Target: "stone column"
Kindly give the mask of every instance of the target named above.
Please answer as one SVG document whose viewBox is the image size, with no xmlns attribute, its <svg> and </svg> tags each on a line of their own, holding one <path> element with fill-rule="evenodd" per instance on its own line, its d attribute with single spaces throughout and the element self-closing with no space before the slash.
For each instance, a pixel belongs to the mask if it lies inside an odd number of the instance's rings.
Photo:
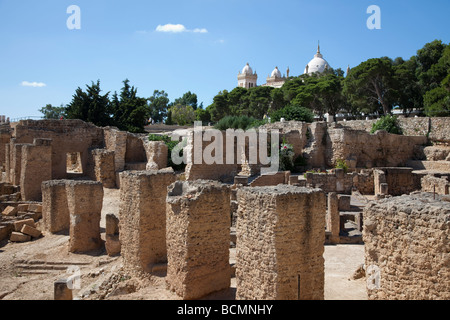
<svg viewBox="0 0 450 320">
<path fill-rule="evenodd" d="M 121 183 L 120 196 L 119 222 L 121 249 L 121 254 L 123 258 L 124 268 L 131 271 L 151 273 L 153 265 L 167 262 L 166 233 L 166 207 L 167 187 L 174 182 L 176 178 L 174 172 L 158 171 L 125 171 L 120 174 Z"/>
<path fill-rule="evenodd" d="M 70 224 L 70 216 L 66 192 L 66 180 L 52 180 L 48 181 L 44 181 L 41 186 L 42 194 L 42 214 L 44 229 L 52 233 L 57 233 L 65 230 L 69 230 Z"/>
<path fill-rule="evenodd" d="M 47 181 L 52 179 L 52 139 L 34 139 L 33 145 L 23 145 L 22 149 L 21 162 L 20 184 L 22 200 L 27 201 L 42 201 L 41 185 L 43 181 Z"/>
<path fill-rule="evenodd" d="M 236 256 L 236 299 L 245 300 L 319 300 L 324 299 L 324 261 L 323 254 L 324 250 L 325 230 L 324 225 L 326 210 L 326 198 L 322 190 L 284 185 L 269 187 L 259 187 L 243 188 L 238 190 L 238 208 Z"/>
<path fill-rule="evenodd" d="M 340 215 L 338 206 L 339 202 L 337 193 L 332 192 L 328 194 L 328 207 L 327 211 L 326 222 L 327 230 L 331 232 L 330 243 L 333 244 L 339 244 L 340 240 L 339 234 L 340 232 Z"/>
<path fill-rule="evenodd" d="M 198 299 L 210 293 L 224 289 L 229 288 L 231 281 L 231 270 L 229 262 L 230 230 L 230 190 L 226 185 L 213 181 L 198 180 L 189 182 L 176 182 L 170 186 L 167 201 L 167 235 L 168 265 L 166 281 L 169 289 L 175 292 L 184 299 Z"/>
<path fill-rule="evenodd" d="M 70 229 L 69 252 L 85 252 L 98 249 L 103 245 L 100 235 L 100 225 L 101 213 L 103 202 L 103 188 L 101 182 L 74 180 L 76 181 L 68 181 L 66 185 L 67 201 L 70 214 Z"/>
<path fill-rule="evenodd" d="M 97 181 L 101 182 L 105 188 L 116 188 L 115 159 L 114 161 L 115 155 L 114 151 L 109 151 L 105 149 L 95 149 L 91 151 L 93 158 L 94 168 L 93 172 L 94 176 L 93 178 Z"/>
</svg>

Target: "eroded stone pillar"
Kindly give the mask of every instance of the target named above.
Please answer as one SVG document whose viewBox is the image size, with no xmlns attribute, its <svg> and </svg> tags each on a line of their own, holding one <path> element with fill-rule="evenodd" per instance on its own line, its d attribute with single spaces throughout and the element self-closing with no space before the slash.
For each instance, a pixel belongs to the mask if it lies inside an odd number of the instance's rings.
<svg viewBox="0 0 450 320">
<path fill-rule="evenodd" d="M 216 291 L 229 288 L 231 281 L 231 270 L 229 262 L 230 230 L 230 190 L 226 185 L 213 181 L 198 180 L 187 182 L 177 181 L 169 187 L 167 199 L 167 235 L 168 265 L 166 281 L 169 289 L 175 292 L 184 299 L 196 299 Z"/>
<path fill-rule="evenodd" d="M 48 181 L 44 181 L 41 186 L 42 194 L 42 214 L 44 229 L 52 233 L 57 233 L 65 230 L 69 230 L 70 224 L 70 216 L 66 192 L 66 180 L 52 180 Z"/>
<path fill-rule="evenodd" d="M 21 152 L 21 160 L 20 183 L 22 200 L 27 201 L 42 201 L 41 185 L 43 181 L 47 181 L 52 179 L 52 139 L 34 139 L 33 145 L 29 145 L 27 144 L 23 145 Z"/>
<path fill-rule="evenodd" d="M 120 174 L 121 183 L 120 200 L 119 220 L 121 251 L 124 263 L 124 268 L 131 271 L 151 273 L 153 265 L 167 262 L 166 235 L 166 205 L 167 187 L 174 182 L 176 178 L 174 172 L 162 171 L 125 171 Z"/>
<path fill-rule="evenodd" d="M 85 252 L 98 249 L 103 245 L 100 235 L 100 225 L 101 213 L 103 202 L 103 187 L 100 182 L 90 181 L 66 181 L 66 189 L 67 199 L 70 215 L 70 229 L 69 252 Z"/>
<path fill-rule="evenodd" d="M 326 222 L 327 230 L 331 232 L 330 241 L 331 244 L 339 244 L 340 240 L 339 234 L 340 232 L 340 222 L 339 203 L 339 199 L 337 193 L 332 192 L 328 194 L 328 207 L 327 211 Z"/>
<path fill-rule="evenodd" d="M 324 299 L 324 260 L 323 256 L 324 248 L 325 230 L 324 225 L 326 210 L 326 195 L 319 189 L 306 188 L 284 185 L 279 185 L 272 187 L 261 187 L 243 188 L 238 190 L 238 208 L 236 256 L 236 299 L 245 300 L 295 300 L 300 299 L 311 300 L 319 300 Z"/>
</svg>

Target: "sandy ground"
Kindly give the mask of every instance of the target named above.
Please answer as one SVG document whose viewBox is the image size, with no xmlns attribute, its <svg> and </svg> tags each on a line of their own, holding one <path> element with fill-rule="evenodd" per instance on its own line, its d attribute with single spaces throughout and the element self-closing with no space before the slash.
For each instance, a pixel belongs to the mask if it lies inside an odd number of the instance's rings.
<svg viewBox="0 0 450 320">
<path fill-rule="evenodd" d="M 69 235 L 65 234 L 56 235 L 45 233 L 40 239 L 25 243 L 11 243 L 7 241 L 0 242 L 0 299 L 7 300 L 52 300 L 54 296 L 54 282 L 59 279 L 72 277 L 74 287 L 73 294 L 75 299 L 96 300 L 100 299 L 143 300 L 180 300 L 175 294 L 165 289 L 164 271 L 159 275 L 152 276 L 147 279 L 136 278 L 123 272 L 121 268 L 122 264 L 122 257 L 109 257 L 104 249 L 86 254 L 73 254 L 68 252 Z M 324 257 L 325 261 L 325 300 L 367 300 L 367 295 L 365 289 L 365 278 L 355 280 L 351 279 L 355 271 L 364 261 L 364 245 L 338 245 L 325 247 Z M 104 231 L 105 223 L 104 218 L 107 213 L 113 213 L 118 214 L 119 206 L 119 189 L 105 189 L 105 194 L 102 215 L 101 226 Z M 230 289 L 212 294 L 203 299 L 207 300 L 233 300 L 235 296 L 236 283 L 233 277 Z M 234 262 L 235 249 L 230 249 L 230 263 Z M 106 235 L 102 234 L 103 240 Z"/>
</svg>

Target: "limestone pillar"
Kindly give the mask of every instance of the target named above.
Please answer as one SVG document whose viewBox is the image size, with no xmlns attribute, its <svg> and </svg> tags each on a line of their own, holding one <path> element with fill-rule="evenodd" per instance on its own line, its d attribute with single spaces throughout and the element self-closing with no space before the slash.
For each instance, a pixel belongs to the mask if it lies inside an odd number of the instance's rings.
<svg viewBox="0 0 450 320">
<path fill-rule="evenodd" d="M 184 182 L 178 181 L 170 186 L 167 201 L 167 243 L 168 257 L 167 282 L 168 288 L 174 291 L 184 299 L 197 299 L 215 291 L 229 288 L 231 281 L 231 270 L 229 262 L 230 230 L 230 190 L 226 185 L 213 181 L 198 180 L 196 181 Z"/>
</svg>

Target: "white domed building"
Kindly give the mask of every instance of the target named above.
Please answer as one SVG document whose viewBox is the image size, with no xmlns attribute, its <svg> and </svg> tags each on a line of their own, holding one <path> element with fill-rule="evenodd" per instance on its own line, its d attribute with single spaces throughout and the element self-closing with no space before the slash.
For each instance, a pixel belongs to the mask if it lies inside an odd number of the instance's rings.
<svg viewBox="0 0 450 320">
<path fill-rule="evenodd" d="M 249 63 L 247 63 L 242 70 L 242 72 L 239 72 L 238 77 L 238 87 L 249 88 L 256 87 L 257 85 L 257 75 L 256 70 L 254 73 L 251 67 L 250 68 Z"/>
<path fill-rule="evenodd" d="M 317 52 L 314 56 L 314 57 L 307 65 L 304 71 L 304 74 L 312 74 L 316 72 L 322 73 L 328 69 L 331 67 L 325 59 L 323 59 L 323 55 L 320 52 L 320 46 L 319 44 Z"/>
<path fill-rule="evenodd" d="M 307 65 L 303 73 L 311 75 L 317 72 L 322 73 L 331 68 L 327 61 L 323 57 L 320 51 L 320 43 L 318 46 L 317 52 L 314 57 Z M 257 86 L 257 75 L 247 63 L 242 70 L 238 75 L 238 86 L 245 88 L 252 88 Z M 276 88 L 281 88 L 289 77 L 289 67 L 287 68 L 286 75 L 282 75 L 278 67 L 274 67 L 276 68 L 267 76 L 266 83 L 261 86 L 268 86 Z"/>
<path fill-rule="evenodd" d="M 277 88 L 281 88 L 286 81 L 286 77 L 282 75 L 278 67 L 275 67 L 275 68 L 272 72 L 268 77 L 265 84 L 262 86 L 268 86 Z M 287 74 L 289 77 L 289 67 L 287 70 Z"/>
</svg>

